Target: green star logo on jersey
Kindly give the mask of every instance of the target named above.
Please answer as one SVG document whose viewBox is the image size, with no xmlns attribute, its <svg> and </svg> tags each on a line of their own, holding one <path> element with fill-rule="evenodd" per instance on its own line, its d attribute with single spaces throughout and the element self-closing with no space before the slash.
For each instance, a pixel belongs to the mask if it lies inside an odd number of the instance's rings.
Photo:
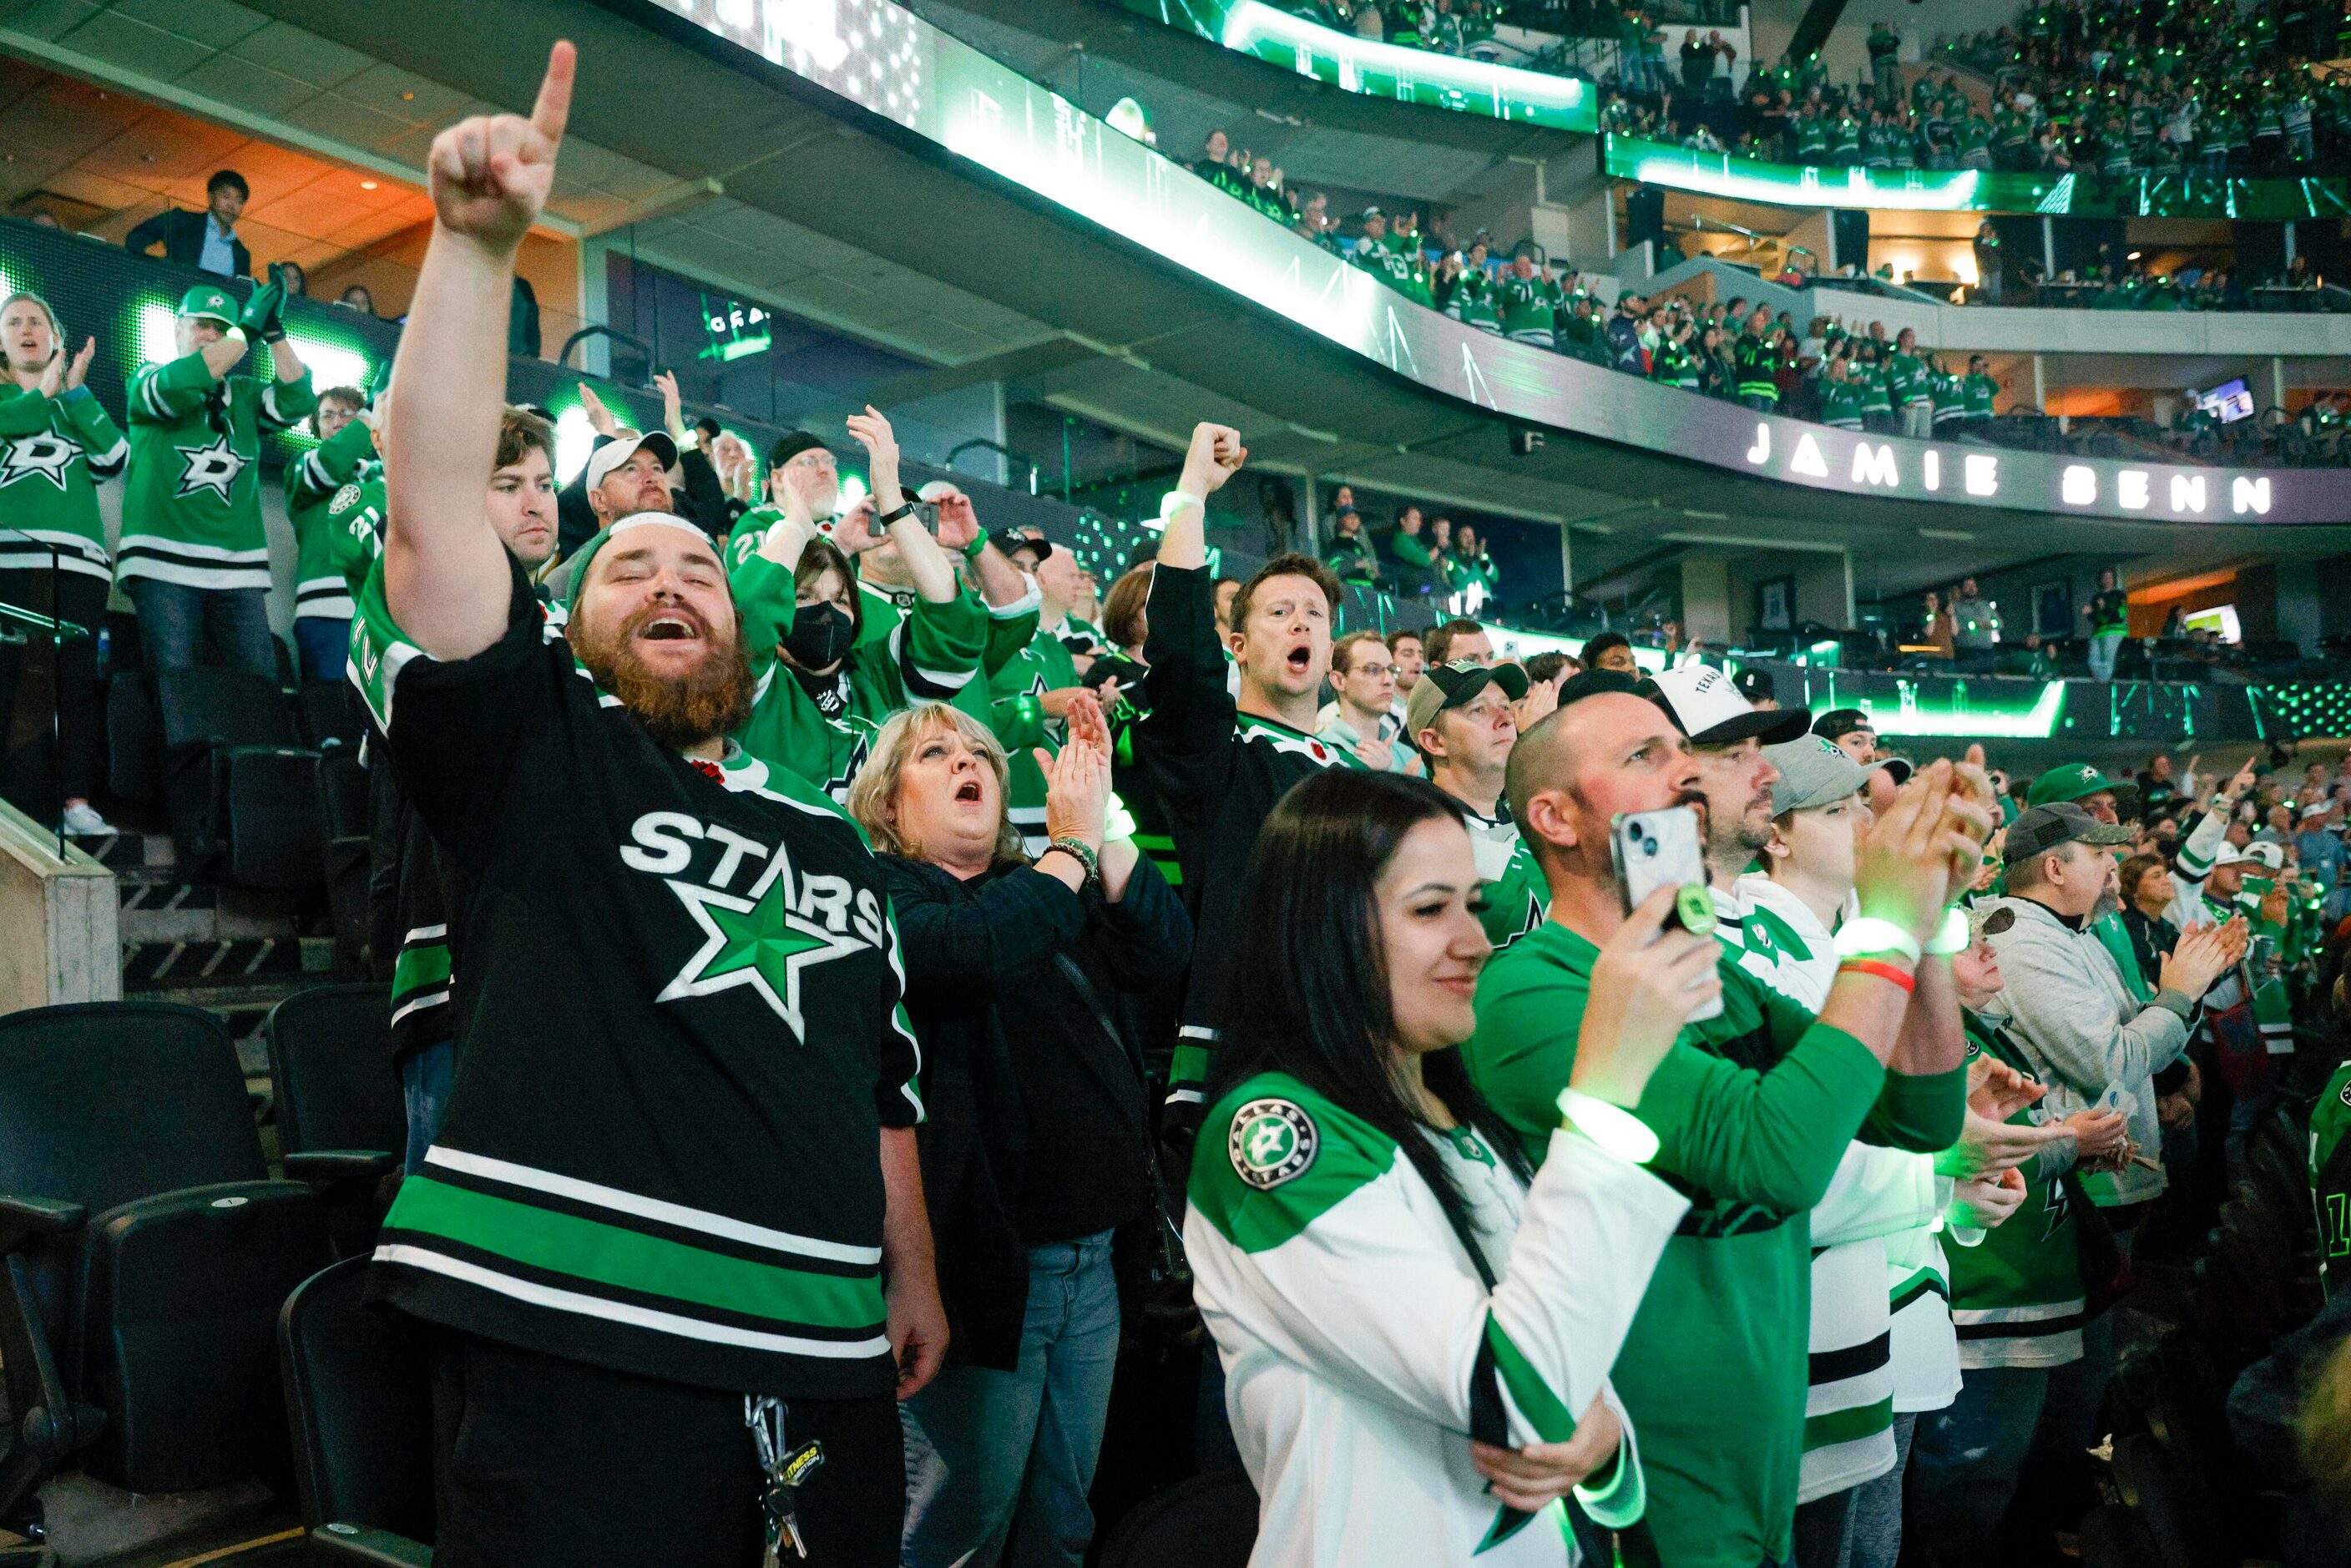
<svg viewBox="0 0 2351 1568">
<path fill-rule="evenodd" d="M 0 450 L 0 488 L 36 476 L 52 484 L 62 493 L 68 487 L 67 472 L 80 448 L 51 432 L 42 432 L 5 443 L 5 450 Z"/>
<path fill-rule="evenodd" d="M 187 498 L 204 489 L 215 493 L 224 506 L 231 503 L 234 487 L 247 461 L 235 450 L 225 434 L 209 444 L 176 447 L 184 464 L 174 498 Z"/>
<path fill-rule="evenodd" d="M 674 878 L 668 883 L 705 934 L 703 945 L 656 999 L 660 1002 L 711 995 L 740 986 L 751 987 L 804 1044 L 807 1038 L 800 1006 L 800 977 L 809 967 L 866 951 L 866 945 L 845 933 L 832 933 L 822 921 L 806 917 L 795 908 L 794 884 L 780 846 L 748 896 L 737 896 Z"/>
</svg>

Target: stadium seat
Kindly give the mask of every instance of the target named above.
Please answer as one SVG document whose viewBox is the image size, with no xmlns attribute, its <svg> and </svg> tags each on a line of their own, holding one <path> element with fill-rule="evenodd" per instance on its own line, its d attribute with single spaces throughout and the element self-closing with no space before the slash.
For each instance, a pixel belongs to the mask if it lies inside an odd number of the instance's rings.
<svg viewBox="0 0 2351 1568">
<path fill-rule="evenodd" d="M 318 769 L 317 785 L 323 843 L 323 871 L 331 925 L 336 941 L 336 973 L 349 977 L 363 975 L 368 942 L 368 904 L 371 871 L 371 779 L 354 751 L 340 748 L 321 754 Z"/>
<path fill-rule="evenodd" d="M 164 800 L 160 724 L 152 685 L 142 670 L 119 668 L 110 676 L 107 694 L 108 790 L 116 797 L 147 806 L 161 805 Z"/>
<path fill-rule="evenodd" d="M 277 1310 L 294 1285 L 329 1261 L 321 1200 L 301 1183 L 268 1179 L 235 1050 L 213 1014 L 171 1004 L 129 1002 L 46 1008 L 0 1017 L 0 1250 L 7 1268 L 0 1297 L 0 1348 L 16 1427 L 0 1470 L 0 1518 L 78 1448 L 81 1469 L 99 1480 L 136 1492 L 175 1491 L 280 1475 L 287 1460 L 272 1333 Z"/>
<path fill-rule="evenodd" d="M 406 1138 L 405 1105 L 391 1061 L 388 987 L 356 984 L 309 988 L 288 998 L 270 1010 L 265 1028 L 279 1134 L 287 1175 L 318 1187 L 329 1199 L 336 1251 L 346 1258 L 370 1250 L 384 1207 L 375 1195 L 381 1179 L 397 1170 Z"/>
<path fill-rule="evenodd" d="M 322 836 L 316 781 L 319 752 L 297 745 L 293 718 L 283 694 L 269 679 L 233 669 L 191 668 L 164 671 L 157 679 L 162 715 L 165 793 L 173 835 L 190 869 L 246 887 L 301 890 L 318 887 L 323 880 Z"/>
<path fill-rule="evenodd" d="M 287 1298 L 278 1320 L 278 1342 L 301 1519 L 320 1561 L 411 1565 L 429 1564 L 435 1529 L 433 1474 L 433 1420 L 429 1366 L 423 1337 L 406 1320 L 362 1304 L 367 1262 L 355 1258 L 331 1266 L 301 1283 Z"/>
<path fill-rule="evenodd" d="M 1134 1508 L 1106 1542 L 1098 1561 L 1098 1568 L 1245 1568 L 1256 1538 L 1259 1500 L 1245 1473 L 1235 1469 L 1197 1477 L 1159 1493 Z"/>
<path fill-rule="evenodd" d="M 364 731 L 356 692 L 346 680 L 306 681 L 298 688 L 296 700 L 302 744 L 323 752 L 340 747 L 357 749 Z"/>
</svg>

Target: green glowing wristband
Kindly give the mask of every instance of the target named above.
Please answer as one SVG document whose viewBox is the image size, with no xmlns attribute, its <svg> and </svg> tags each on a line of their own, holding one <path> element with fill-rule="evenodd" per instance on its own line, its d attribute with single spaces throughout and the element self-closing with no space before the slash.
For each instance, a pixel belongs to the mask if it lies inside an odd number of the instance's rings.
<svg viewBox="0 0 2351 1568">
<path fill-rule="evenodd" d="M 1841 958 L 1896 952 L 1914 963 L 1922 953 L 1919 943 L 1894 922 L 1865 915 L 1844 923 L 1834 935 L 1834 950 Z"/>
<path fill-rule="evenodd" d="M 1566 1120 L 1604 1149 L 1633 1164 L 1645 1165 L 1656 1156 L 1661 1144 L 1656 1133 L 1635 1114 L 1617 1105 L 1572 1089 L 1562 1090 L 1556 1102 Z"/>
<path fill-rule="evenodd" d="M 1949 956 L 1966 951 L 1971 944 L 1969 917 L 1965 909 L 1955 905 L 1948 911 L 1936 935 L 1924 945 L 1923 951 L 1928 955 Z"/>
<path fill-rule="evenodd" d="M 984 532 L 977 535 L 963 548 L 961 552 L 966 559 L 976 559 L 984 552 L 990 541 Z"/>
</svg>

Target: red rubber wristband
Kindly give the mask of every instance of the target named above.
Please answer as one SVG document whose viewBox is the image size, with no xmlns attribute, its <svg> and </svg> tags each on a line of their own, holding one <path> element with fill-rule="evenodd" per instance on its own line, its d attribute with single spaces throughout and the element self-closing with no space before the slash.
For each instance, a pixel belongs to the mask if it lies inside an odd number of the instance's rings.
<svg viewBox="0 0 2351 1568">
<path fill-rule="evenodd" d="M 1896 985 L 1907 992 L 1915 993 L 1915 978 L 1913 974 L 1892 963 L 1868 958 L 1848 958 L 1840 964 L 1839 972 L 1855 972 L 1869 975 Z"/>
</svg>

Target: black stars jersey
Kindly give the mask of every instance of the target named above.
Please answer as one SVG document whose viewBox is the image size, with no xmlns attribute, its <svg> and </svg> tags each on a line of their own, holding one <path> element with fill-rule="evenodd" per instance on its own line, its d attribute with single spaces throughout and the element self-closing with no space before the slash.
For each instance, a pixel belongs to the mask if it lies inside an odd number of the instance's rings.
<svg viewBox="0 0 2351 1568">
<path fill-rule="evenodd" d="M 145 576 L 199 589 L 269 589 L 271 577 L 259 497 L 259 441 L 264 429 L 284 428 L 311 413 L 317 402 L 308 373 L 288 383 L 234 374 L 215 385 L 200 353 L 140 368 L 127 390 L 131 451 L 117 578 Z"/>
<path fill-rule="evenodd" d="M 1155 572 L 1148 602 L 1145 661 L 1150 670 L 1151 712 L 1134 727 L 1134 756 L 1165 810 L 1186 899 L 1194 910 L 1198 935 L 1182 1013 L 1181 1037 L 1171 1068 L 1171 1100 L 1199 1103 L 1217 1033 L 1215 1019 L 1236 922 L 1240 918 L 1248 861 L 1268 813 L 1290 787 L 1327 768 L 1362 768 L 1353 754 L 1263 717 L 1238 715 L 1227 685 L 1228 665 L 1216 634 L 1211 572 L 1204 569 L 1180 570 L 1159 564 Z"/>
<path fill-rule="evenodd" d="M 737 752 L 725 766 L 695 763 L 655 744 L 628 709 L 589 680 L 564 643 L 543 638 L 540 609 L 517 570 L 507 634 L 476 658 L 443 664 L 420 653 L 390 621 L 379 572 L 362 592 L 351 657 L 409 800 L 467 873 L 462 905 L 448 912 L 458 947 L 452 1019 L 464 1051 L 447 1114 L 422 1174 L 407 1179 L 379 1238 L 375 1294 L 420 1318 L 592 1364 L 701 1386 L 813 1397 L 865 1396 L 893 1388 L 880 1262 L 884 1209 L 878 1134 L 919 1121 L 918 1049 L 901 1009 L 904 981 L 884 883 L 858 828 L 812 788 Z"/>
<path fill-rule="evenodd" d="M 0 380 L 0 570 L 33 570 L 47 568 L 106 579 L 112 576 L 94 482 L 120 473 L 128 455 L 127 442 L 94 396 L 84 388 L 55 399 Z"/>
</svg>

